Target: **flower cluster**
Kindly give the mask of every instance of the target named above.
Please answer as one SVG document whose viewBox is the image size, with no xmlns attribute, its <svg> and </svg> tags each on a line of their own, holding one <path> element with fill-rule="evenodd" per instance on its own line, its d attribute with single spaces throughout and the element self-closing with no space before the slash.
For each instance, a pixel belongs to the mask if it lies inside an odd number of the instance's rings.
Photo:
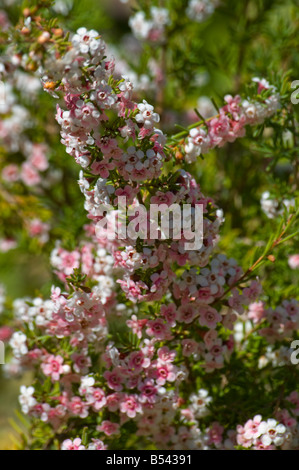
<svg viewBox="0 0 299 470">
<path fill-rule="evenodd" d="M 102 441 L 98 439 L 92 439 L 92 440 L 91 444 L 90 442 L 87 447 L 83 445 L 81 439 L 79 438 L 75 438 L 74 440 L 68 439 L 63 442 L 61 448 L 61 450 L 66 450 L 70 451 L 79 450 L 93 450 L 91 451 L 98 450 L 106 450 L 106 447 Z"/>
<path fill-rule="evenodd" d="M 13 55 L 12 60 L 13 67 L 11 71 L 7 72 L 5 66 L 5 56 L 0 63 L 0 74 L 2 79 L 4 79 L 4 97 L 0 104 L 0 113 L 1 117 L 0 130 L 0 139 L 1 145 L 8 153 L 13 154 L 20 152 L 23 156 L 24 161 L 20 164 L 10 162 L 1 168 L 1 177 L 3 181 L 10 184 L 21 180 L 28 187 L 41 185 L 44 173 L 49 167 L 47 145 L 33 142 L 27 134 L 29 130 L 33 125 L 32 118 L 26 106 L 19 104 L 17 94 L 21 92 L 24 97 L 34 99 L 41 87 L 38 78 L 32 77 L 16 68 L 20 61 L 19 57 Z"/>
<path fill-rule="evenodd" d="M 80 28 L 72 38 L 72 46 L 61 59 L 47 58 L 51 71 L 43 76 L 44 88 L 54 94 L 62 91 L 67 109 L 57 108 L 57 120 L 62 129 L 62 142 L 82 169 L 79 183 L 91 223 L 85 230 L 90 240 L 69 252 L 58 242 L 51 255 L 51 262 L 66 291 L 53 287 L 51 299 L 45 301 L 40 298 L 19 300 L 14 303 L 16 319 L 27 328 L 13 334 L 10 344 L 15 359 L 9 370 L 13 373 L 34 364 L 53 390 L 47 399 L 40 394 L 38 386 L 21 389 L 20 403 L 24 412 L 57 429 L 73 419 L 102 414 L 94 431 L 100 441 L 113 438 L 128 421 L 134 421 L 138 435 L 166 448 L 200 448 L 218 443 L 221 426 L 213 425 L 207 434 L 202 433 L 197 420 L 207 415 L 210 398 L 207 391 L 201 388 L 186 395 L 188 408 L 180 398 L 181 389 L 196 363 L 209 373 L 224 367 L 233 350 L 232 329 L 238 314 L 259 296 L 261 288 L 257 281 L 237 287 L 244 273 L 234 260 L 221 255 L 212 257 L 222 219 L 211 199 L 204 196 L 194 178 L 183 170 L 163 176 L 163 165 L 166 157 L 165 136 L 155 126 L 159 121 L 159 116 L 148 102 L 136 103 L 132 100 L 132 83 L 125 78 L 115 79 L 113 75 L 114 62 L 105 57 L 105 44 L 96 32 Z M 102 206 L 115 205 L 117 197 L 126 195 L 127 203 L 138 209 L 140 201 L 155 204 L 202 205 L 204 216 L 204 237 L 200 250 L 185 250 L 185 239 L 152 239 L 148 233 L 138 244 L 130 233 L 120 240 L 101 239 L 97 235 L 96 224 L 103 219 Z M 112 319 L 121 315 L 131 341 L 127 348 L 112 342 L 105 343 Z M 62 448 L 80 447 L 82 442 L 69 440 L 62 443 Z M 116 304 L 116 296 L 125 296 L 126 305 Z M 223 309 L 222 299 L 228 297 L 228 309 Z M 143 307 L 150 301 L 154 304 L 149 312 Z M 100 358 L 102 373 L 97 373 L 97 362 Z M 186 427 L 186 419 L 195 424 Z"/>
<path fill-rule="evenodd" d="M 293 331 L 298 329 L 299 323 L 299 303 L 295 298 L 290 300 L 284 300 L 281 305 L 274 309 L 270 308 L 267 309 L 262 302 L 252 303 L 249 307 L 248 317 L 256 324 L 267 322 L 266 325 L 259 329 L 259 334 L 267 338 L 267 340 L 270 344 L 289 336 Z"/>
<path fill-rule="evenodd" d="M 279 423 L 274 419 L 268 419 L 267 421 L 263 421 L 261 415 L 256 415 L 254 418 L 247 421 L 244 426 L 239 425 L 237 428 L 237 443 L 244 448 L 251 448 L 255 450 L 273 450 L 277 448 L 283 448 L 287 442 L 289 437 L 289 433 L 287 429 L 283 424 Z"/>
<path fill-rule="evenodd" d="M 0 251 L 4 252 L 14 248 L 18 245 L 13 228 L 16 222 L 15 217 L 19 219 L 29 238 L 35 238 L 41 246 L 49 241 L 50 224 L 45 222 L 50 219 L 50 211 L 45 208 L 46 203 L 37 203 L 38 197 L 45 197 L 51 191 L 53 187 L 61 178 L 61 170 L 57 169 L 50 162 L 51 151 L 48 142 L 48 134 L 54 130 L 50 127 L 45 132 L 47 136 L 42 143 L 39 134 L 41 116 L 35 115 L 32 109 L 39 100 L 39 93 L 43 91 L 39 78 L 23 70 L 26 58 L 14 53 L 12 49 L 8 48 L 8 54 L 1 56 L 0 65 L 0 77 L 4 92 L 4 96 L 0 95 L 0 135 L 1 157 L 0 167 L 1 197 L 5 202 L 7 210 L 3 211 L 6 229 L 2 228 L 3 235 Z M 39 130 L 36 132 L 32 132 L 33 127 Z"/>
<path fill-rule="evenodd" d="M 264 79 L 254 78 L 253 81 L 257 83 L 257 94 L 260 95 L 264 89 L 271 92 L 269 96 L 255 100 L 248 99 L 243 101 L 239 95 L 234 97 L 227 95 L 224 97 L 225 105 L 220 108 L 217 116 L 209 119 L 201 127 L 194 127 L 190 130 L 185 147 L 185 158 L 187 163 L 194 162 L 199 155 L 207 153 L 211 149 L 217 147 L 221 147 L 228 142 L 233 142 L 237 139 L 245 135 L 246 125 L 255 125 L 260 124 L 273 115 L 280 108 L 280 98 L 275 87 L 271 85 Z"/>
</svg>

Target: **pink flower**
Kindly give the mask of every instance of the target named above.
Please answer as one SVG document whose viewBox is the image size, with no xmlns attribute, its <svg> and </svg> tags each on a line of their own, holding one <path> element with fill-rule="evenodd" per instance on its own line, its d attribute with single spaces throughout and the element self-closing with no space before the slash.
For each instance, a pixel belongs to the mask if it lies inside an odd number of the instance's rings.
<svg viewBox="0 0 299 470">
<path fill-rule="evenodd" d="M 253 281 L 247 289 L 246 287 L 243 291 L 243 294 L 246 299 L 249 299 L 250 302 L 254 301 L 261 293 L 262 291 L 262 287 L 260 283 L 256 281 Z"/>
<path fill-rule="evenodd" d="M 49 224 L 44 223 L 39 219 L 36 218 L 31 221 L 30 220 L 28 232 L 30 237 L 37 238 L 39 239 L 41 243 L 44 243 L 48 241 L 49 237 L 48 233 L 50 228 Z"/>
<path fill-rule="evenodd" d="M 160 191 L 157 191 L 155 196 L 152 196 L 151 199 L 151 204 L 156 204 L 160 205 L 161 204 L 165 204 L 169 206 L 175 201 L 175 197 L 173 193 L 170 191 L 164 193 Z"/>
<path fill-rule="evenodd" d="M 175 438 L 176 431 L 174 427 L 173 426 L 161 424 L 158 430 L 156 434 L 155 432 L 155 438 L 156 442 L 160 442 L 166 444 L 173 438 Z"/>
<path fill-rule="evenodd" d="M 221 109 L 223 109 L 227 112 L 233 115 L 236 120 L 239 118 L 240 109 L 240 105 L 241 99 L 239 95 L 237 95 L 234 97 L 230 95 L 226 95 L 224 98 L 224 100 L 227 104 Z"/>
<path fill-rule="evenodd" d="M 118 197 L 122 197 L 126 197 L 126 201 L 128 204 L 133 202 L 133 201 L 135 197 L 138 192 L 138 188 L 132 188 L 131 186 L 127 185 L 123 188 L 118 188 L 115 192 L 115 194 L 117 197 L 114 201 L 115 206 L 116 205 L 118 204 Z"/>
<path fill-rule="evenodd" d="M 265 327 L 260 329 L 259 332 L 260 335 L 266 337 L 268 342 L 271 344 L 273 344 L 273 343 L 281 338 L 281 334 L 274 328 L 269 327 Z"/>
<path fill-rule="evenodd" d="M 192 323 L 194 319 L 198 316 L 198 311 L 193 304 L 186 304 L 179 307 L 177 314 L 177 319 L 179 322 L 183 322 L 187 324 L 188 324 Z"/>
<path fill-rule="evenodd" d="M 214 345 L 217 343 L 218 339 L 218 335 L 216 331 L 212 329 L 211 330 L 207 332 L 204 336 L 204 341 L 208 349 L 209 349 Z"/>
<path fill-rule="evenodd" d="M 289 411 L 286 409 L 284 409 L 276 413 L 275 418 L 280 422 L 286 426 L 290 428 L 295 428 L 297 424 L 297 422 L 295 418 L 291 417 Z"/>
<path fill-rule="evenodd" d="M 161 306 L 160 314 L 165 318 L 171 327 L 174 327 L 176 324 L 177 308 L 175 304 L 170 303 L 170 304 Z"/>
<path fill-rule="evenodd" d="M 123 394 L 121 393 L 115 393 L 108 395 L 106 398 L 107 406 L 109 410 L 109 411 L 114 412 L 118 410 L 120 405 L 120 402 L 123 396 Z"/>
<path fill-rule="evenodd" d="M 113 169 L 114 168 L 114 164 L 113 163 L 109 163 L 106 161 L 99 162 L 95 161 L 91 166 L 92 173 L 96 175 L 100 175 L 103 178 L 108 178 L 109 176 L 109 171 Z"/>
<path fill-rule="evenodd" d="M 288 260 L 288 263 L 291 269 L 298 269 L 299 267 L 299 254 L 295 254 L 295 255 L 290 256 Z"/>
<path fill-rule="evenodd" d="M 120 410 L 121 412 L 127 414 L 128 418 L 133 418 L 135 417 L 137 413 L 141 413 L 142 412 L 142 408 L 139 402 L 138 403 L 138 399 L 137 395 L 127 395 L 121 400 L 120 405 Z"/>
<path fill-rule="evenodd" d="M 248 318 L 252 320 L 255 324 L 259 323 L 265 315 L 265 312 L 264 303 L 261 301 L 253 303 L 249 304 Z"/>
<path fill-rule="evenodd" d="M 294 405 L 295 405 L 296 409 L 296 415 L 298 414 L 297 412 L 299 409 L 299 395 L 297 391 L 292 391 L 290 395 L 286 397 L 286 401 L 287 400 Z"/>
<path fill-rule="evenodd" d="M 143 338 L 142 337 L 142 331 L 148 320 L 144 319 L 138 320 L 136 315 L 132 315 L 131 320 L 127 320 L 126 324 L 127 324 L 128 327 L 132 329 L 133 333 L 136 334 L 139 339 Z"/>
<path fill-rule="evenodd" d="M 26 162 L 22 164 L 21 173 L 21 178 L 26 185 L 30 186 L 34 186 L 40 183 L 41 179 L 39 174 L 35 168 L 28 162 Z"/>
<path fill-rule="evenodd" d="M 4 181 L 9 182 L 14 182 L 18 180 L 19 178 L 19 170 L 18 166 L 14 164 L 10 164 L 3 168 L 2 173 L 2 177 Z"/>
<path fill-rule="evenodd" d="M 221 141 L 221 138 L 220 140 L 218 139 L 226 135 L 230 127 L 230 122 L 228 117 L 227 117 L 224 113 L 219 116 L 211 120 L 209 124 L 210 134 L 212 137 L 214 141 L 215 139 L 217 143 Z"/>
<path fill-rule="evenodd" d="M 121 286 L 122 290 L 126 293 L 128 299 L 135 303 L 136 303 L 137 300 L 142 300 L 143 296 L 142 290 L 148 290 L 148 287 L 144 282 L 140 281 L 134 282 L 134 281 L 130 279 L 131 280 L 117 280 L 117 281 Z"/>
<path fill-rule="evenodd" d="M 88 392 L 86 399 L 88 403 L 88 404 L 92 405 L 95 411 L 97 411 L 101 409 L 105 406 L 107 401 L 106 402 L 105 392 L 100 388 L 94 388 L 96 389 L 91 388 Z"/>
<path fill-rule="evenodd" d="M 72 274 L 73 270 L 79 268 L 80 252 L 76 251 L 71 252 L 63 251 L 60 256 L 61 260 L 61 268 L 64 272 L 67 276 L 68 275 Z"/>
<path fill-rule="evenodd" d="M 77 373 L 83 374 L 87 374 L 90 366 L 91 366 L 91 359 L 85 354 L 81 354 L 75 353 L 70 357 L 72 358 L 74 371 Z"/>
<path fill-rule="evenodd" d="M 110 436 L 114 434 L 118 434 L 119 432 L 120 425 L 117 423 L 116 423 L 106 420 L 107 421 L 103 421 L 101 425 L 97 427 L 97 430 L 101 432 L 102 432 L 108 436 Z"/>
<path fill-rule="evenodd" d="M 196 295 L 199 302 L 204 302 L 202 303 L 208 304 L 212 303 L 214 300 L 214 296 L 212 296 L 211 291 L 212 290 L 208 287 L 203 287 L 199 289 Z"/>
<path fill-rule="evenodd" d="M 298 316 L 299 316 L 299 302 L 295 299 L 291 299 L 290 301 L 286 300 L 285 299 L 282 303 L 282 306 L 287 312 L 291 320 L 292 320 L 296 321 Z"/>
<path fill-rule="evenodd" d="M 3 31 L 7 30 L 10 26 L 10 22 L 5 11 L 1 10 L 0 13 L 0 26 Z"/>
<path fill-rule="evenodd" d="M 75 397 L 71 398 L 73 399 L 68 403 L 68 407 L 72 414 L 76 416 L 78 416 L 83 419 L 87 417 L 89 413 L 88 412 L 88 404 L 82 401 L 80 397 L 75 396 Z"/>
<path fill-rule="evenodd" d="M 189 357 L 197 353 L 198 351 L 198 343 L 195 341 L 190 339 L 186 339 L 182 341 L 182 345 L 183 347 L 182 352 L 183 356 L 188 357 Z"/>
<path fill-rule="evenodd" d="M 46 150 L 46 146 L 39 144 L 34 144 L 32 150 L 32 152 L 29 158 L 29 161 L 33 167 L 40 171 L 45 171 L 49 166 L 48 160 L 45 154 Z"/>
<path fill-rule="evenodd" d="M 240 295 L 237 289 L 233 289 L 232 291 L 232 295 L 228 300 L 229 306 L 238 313 L 241 314 L 244 312 L 244 308 L 243 305 L 246 304 L 246 299 L 241 293 Z"/>
<path fill-rule="evenodd" d="M 96 451 L 102 450 L 106 450 L 107 448 L 107 446 L 101 440 L 97 439 L 91 439 L 91 442 L 88 447 L 88 450 L 98 450 Z"/>
<path fill-rule="evenodd" d="M 171 335 L 170 334 L 169 326 L 168 325 L 164 323 L 162 319 L 159 318 L 154 320 L 150 320 L 147 322 L 147 326 L 146 333 L 147 335 L 155 337 L 157 340 L 161 340 L 170 339 Z"/>
<path fill-rule="evenodd" d="M 107 153 L 109 154 L 112 150 L 118 148 L 117 140 L 116 139 L 112 139 L 108 137 L 102 137 L 96 142 L 101 150 L 105 156 L 105 159 Z"/>
<path fill-rule="evenodd" d="M 130 354 L 128 362 L 128 367 L 132 373 L 136 373 L 140 372 L 143 368 L 147 368 L 150 366 L 150 362 L 151 362 L 149 358 L 146 358 L 142 351 L 137 351 Z"/>
<path fill-rule="evenodd" d="M 81 445 L 81 441 L 82 442 L 80 438 L 77 438 L 73 440 L 75 441 L 69 440 L 71 439 L 66 440 L 62 443 L 61 450 L 66 450 L 70 451 L 77 450 L 86 450 L 85 446 Z"/>
<path fill-rule="evenodd" d="M 162 363 L 170 363 L 174 361 L 177 353 L 173 350 L 171 350 L 166 346 L 163 347 L 158 349 L 158 354 L 159 362 Z"/>
<path fill-rule="evenodd" d="M 276 449 L 275 445 L 271 444 L 272 445 L 263 444 L 265 443 L 261 440 L 263 439 L 257 439 L 253 448 L 255 450 L 274 450 Z"/>
<path fill-rule="evenodd" d="M 43 373 L 47 376 L 51 376 L 52 381 L 57 381 L 60 379 L 60 375 L 65 374 L 70 372 L 70 367 L 67 365 L 63 365 L 64 359 L 60 356 L 49 355 L 46 359 L 44 363 L 41 364 L 41 369 L 42 367 Z"/>
<path fill-rule="evenodd" d="M 245 448 L 250 448 L 253 444 L 253 442 L 251 438 L 249 439 L 245 438 L 245 430 L 243 426 L 239 425 L 237 427 L 237 437 L 236 435 L 237 444 L 240 445 Z"/>
<path fill-rule="evenodd" d="M 259 430 L 260 424 L 262 419 L 262 415 L 256 415 L 251 421 L 251 419 L 246 422 L 244 426 L 244 436 L 246 440 L 256 439 L 262 434 Z"/>
<path fill-rule="evenodd" d="M 159 386 L 163 386 L 167 381 L 170 382 L 174 382 L 176 378 L 176 371 L 175 367 L 171 364 L 158 362 L 156 372 L 156 381 Z"/>
<path fill-rule="evenodd" d="M 103 375 L 104 377 L 107 381 L 108 387 L 116 391 L 121 391 L 123 388 L 123 384 L 122 386 L 123 381 L 123 377 L 117 369 L 112 370 L 114 371 L 106 371 Z"/>
<path fill-rule="evenodd" d="M 15 240 L 6 238 L 7 239 L 0 239 L 0 252 L 4 253 L 9 251 L 17 247 L 17 243 Z"/>
<path fill-rule="evenodd" d="M 209 306 L 205 306 L 207 307 L 200 307 L 200 309 L 199 324 L 202 326 L 206 326 L 212 329 L 215 329 L 218 322 L 221 322 L 222 318 L 220 314 L 213 308 Z"/>
<path fill-rule="evenodd" d="M 150 402 L 148 403 L 154 403 L 156 399 L 157 391 L 158 391 L 153 379 L 146 379 L 145 381 L 140 384 L 139 384 L 138 388 L 141 393 L 141 395 L 138 400 L 142 403 Z"/>
<path fill-rule="evenodd" d="M 4 327 L 0 327 L 0 341 L 8 341 L 11 337 L 13 333 L 13 330 L 10 328 L 6 326 L 2 326 Z"/>
<path fill-rule="evenodd" d="M 214 422 L 208 431 L 209 441 L 210 444 L 214 444 L 216 445 L 221 443 L 222 441 L 222 437 L 224 429 L 222 425 L 221 426 L 218 422 Z"/>
</svg>

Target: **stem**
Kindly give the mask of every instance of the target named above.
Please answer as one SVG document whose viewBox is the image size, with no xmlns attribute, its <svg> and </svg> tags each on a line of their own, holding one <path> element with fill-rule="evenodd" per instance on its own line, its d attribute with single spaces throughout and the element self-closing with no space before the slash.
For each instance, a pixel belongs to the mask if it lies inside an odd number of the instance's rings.
<svg viewBox="0 0 299 470">
<path fill-rule="evenodd" d="M 189 130 L 198 127 L 206 122 L 212 121 L 211 120 L 219 117 L 219 114 L 216 115 L 211 117 L 207 119 L 205 119 L 205 121 L 202 120 L 195 123 L 194 123 L 186 128 L 186 131 L 183 131 L 171 137 L 171 140 L 177 140 L 189 135 Z"/>
<path fill-rule="evenodd" d="M 222 296 L 216 299 L 211 305 L 213 305 L 217 303 L 227 295 L 231 290 L 237 286 L 258 267 L 259 264 L 273 251 L 275 247 L 281 244 L 282 238 L 289 228 L 294 217 L 293 213 L 288 219 L 286 226 L 284 228 L 276 240 L 273 241 L 269 249 L 262 255 L 256 260 L 252 266 L 248 268 L 246 272 L 222 294 Z"/>
</svg>

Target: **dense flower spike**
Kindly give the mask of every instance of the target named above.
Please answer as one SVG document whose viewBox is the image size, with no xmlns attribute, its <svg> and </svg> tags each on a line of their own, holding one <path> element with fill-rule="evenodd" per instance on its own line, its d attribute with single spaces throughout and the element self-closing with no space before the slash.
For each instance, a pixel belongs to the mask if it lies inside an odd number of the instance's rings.
<svg viewBox="0 0 299 470">
<path fill-rule="evenodd" d="M 57 107 L 57 120 L 62 129 L 62 141 L 81 168 L 80 187 L 86 199 L 85 207 L 94 226 L 102 219 L 101 206 L 114 205 L 117 196 L 125 195 L 136 210 L 149 192 L 151 203 L 203 205 L 204 211 L 204 243 L 199 250 L 185 250 L 183 240 L 157 240 L 154 245 L 148 234 L 137 249 L 135 240 L 129 237 L 121 240 L 98 239 L 95 231 L 91 242 L 71 252 L 66 251 L 58 244 L 51 256 L 51 262 L 61 280 L 66 283 L 73 282 L 68 277 L 80 268 L 95 284 L 90 291 L 82 291 L 77 287 L 71 296 L 53 288 L 51 301 L 32 300 L 30 305 L 16 301 L 16 314 L 33 329 L 39 328 L 52 338 L 53 346 L 60 338 L 68 338 L 71 349 L 68 355 L 51 353 L 51 346 L 30 348 L 26 334 L 15 332 L 10 342 L 21 368 L 26 367 L 32 359 L 53 384 L 59 381 L 65 389 L 54 405 L 37 401 L 31 388 L 22 395 L 23 411 L 57 427 L 73 416 L 84 418 L 103 409 L 118 411 L 120 422 L 110 423 L 105 414 L 99 432 L 102 437 L 115 434 L 122 422 L 133 418 L 140 434 L 177 449 L 188 430 L 183 428 L 184 414 L 179 419 L 177 427 L 170 423 L 179 412 L 179 386 L 190 374 L 176 352 L 176 331 L 181 331 L 183 357 L 188 357 L 190 361 L 200 360 L 204 369 L 209 372 L 222 367 L 232 351 L 231 339 L 222 339 L 219 327 L 231 330 L 236 315 L 228 312 L 224 315 L 211 305 L 242 277 L 242 272 L 234 260 L 219 255 L 209 264 L 221 221 L 217 216 L 211 200 L 203 196 L 197 183 L 189 174 L 181 171 L 174 177 L 165 179 L 162 173 L 165 156 L 165 137 L 155 126 L 159 121 L 159 116 L 145 100 L 139 104 L 131 101 L 132 84 L 125 78 L 118 80 L 113 78 L 114 62 L 105 58 L 105 44 L 95 31 L 87 31 L 82 27 L 72 39 L 72 47 L 62 59 L 51 66 L 51 75 L 44 75 L 43 82 L 46 89 L 49 80 L 57 80 L 60 72 L 63 79 L 58 81 L 58 91 L 63 92 L 67 110 Z M 114 301 L 118 283 L 132 305 L 146 301 L 164 301 L 161 308 L 154 316 L 137 318 L 132 307 L 127 313 L 127 325 L 139 339 L 132 351 L 124 354 L 112 343 L 108 343 L 105 351 L 103 339 L 107 334 L 107 316 L 119 315 Z M 240 294 L 237 288 L 232 289 L 232 296 L 229 301 L 232 309 L 242 312 L 242 306 L 255 299 L 261 289 L 252 286 Z M 101 377 L 95 377 L 90 357 L 91 347 L 102 354 L 104 371 Z M 156 425 L 161 429 L 165 427 L 165 436 L 154 437 L 150 424 L 148 412 L 160 417 Z M 193 336 L 183 330 L 191 324 L 197 324 L 201 333 Z M 164 183 L 166 190 L 150 190 L 151 182 L 155 179 Z M 81 381 L 80 386 L 74 394 L 66 384 Z M 194 416 L 205 415 L 202 404 L 200 412 L 192 405 Z M 190 446 L 194 448 L 192 433 L 200 432 L 196 427 L 190 430 Z M 63 443 L 62 448 L 81 446 L 68 441 Z M 176 266 L 186 267 L 178 278 Z M 108 118 L 108 111 L 114 113 L 113 121 Z M 204 399 L 206 392 L 200 390 L 198 395 Z M 190 399 L 193 404 L 197 397 L 192 394 Z M 106 251 L 112 251 L 113 259 Z"/>
</svg>

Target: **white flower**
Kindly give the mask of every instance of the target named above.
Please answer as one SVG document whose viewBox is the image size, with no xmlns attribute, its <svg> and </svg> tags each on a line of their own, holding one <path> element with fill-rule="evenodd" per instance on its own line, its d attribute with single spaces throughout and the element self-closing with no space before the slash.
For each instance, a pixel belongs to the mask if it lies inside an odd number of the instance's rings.
<svg viewBox="0 0 299 470">
<path fill-rule="evenodd" d="M 155 26 L 162 27 L 170 23 L 169 12 L 166 8 L 159 8 L 155 6 L 152 6 L 150 10 L 152 19 L 154 23 Z"/>
<path fill-rule="evenodd" d="M 200 418 L 205 416 L 209 413 L 207 406 L 212 400 L 212 398 L 208 395 L 208 391 L 204 389 L 199 389 L 197 393 L 198 394 L 192 394 L 190 397 L 191 403 L 190 408 L 194 414 L 195 418 Z"/>
<path fill-rule="evenodd" d="M 202 153 L 206 153 L 209 149 L 210 139 L 205 130 L 201 128 L 194 128 L 190 130 L 188 138 L 188 142 L 185 146 L 186 158 L 187 163 L 191 163 L 195 161 L 198 156 Z"/>
<path fill-rule="evenodd" d="M 9 343 L 13 350 L 15 357 L 19 357 L 27 354 L 28 350 L 26 343 L 27 339 L 26 335 L 20 332 L 15 332 L 12 336 Z"/>
<path fill-rule="evenodd" d="M 134 35 L 139 39 L 147 39 L 150 32 L 154 24 L 150 21 L 146 20 L 145 13 L 142 11 L 138 11 L 134 16 L 129 19 L 129 26 L 130 26 L 132 30 Z"/>
<path fill-rule="evenodd" d="M 208 18 L 214 12 L 215 8 L 214 3 L 210 0 L 191 0 L 189 3 L 188 7 L 186 12 L 188 17 L 193 21 L 200 22 L 202 22 Z"/>
<path fill-rule="evenodd" d="M 261 89 L 271 90 L 273 92 L 270 96 L 265 99 L 263 103 L 256 101 L 244 100 L 242 103 L 242 107 L 246 116 L 248 120 L 248 123 L 252 125 L 256 124 L 261 123 L 267 118 L 272 116 L 280 107 L 280 96 L 277 92 L 275 87 L 269 84 L 269 82 L 264 79 L 261 79 L 256 77 L 252 80 L 257 83 Z"/>
<path fill-rule="evenodd" d="M 260 202 L 261 204 L 261 208 L 268 218 L 272 219 L 278 216 L 283 214 L 284 210 L 284 209 L 283 205 L 289 212 L 290 207 L 294 206 L 295 204 L 294 198 L 289 200 L 287 199 L 282 200 L 282 205 L 278 204 L 280 203 L 275 199 L 271 199 L 270 195 L 271 194 L 267 191 L 262 194 Z"/>
<path fill-rule="evenodd" d="M 83 27 L 78 29 L 76 34 L 72 37 L 72 43 L 79 53 L 83 54 L 87 54 L 89 53 L 93 56 L 103 58 L 105 50 L 105 44 L 102 39 L 99 38 L 99 34 L 97 31 L 93 30 L 88 31 L 86 28 Z"/>
<path fill-rule="evenodd" d="M 267 89 L 272 88 L 275 90 L 275 87 L 271 86 L 269 82 L 266 79 L 262 78 L 262 79 L 258 77 L 254 77 L 253 79 L 252 77 L 252 81 L 260 84 L 265 88 Z"/>
<path fill-rule="evenodd" d="M 211 294 L 216 294 L 221 288 L 225 283 L 225 278 L 219 273 L 218 273 L 217 269 L 213 268 L 211 270 L 207 268 L 203 268 L 201 271 L 201 274 L 197 276 L 197 283 L 202 287 L 209 287 L 211 292 Z"/>
<path fill-rule="evenodd" d="M 92 92 L 89 97 L 93 100 L 96 100 L 101 109 L 107 108 L 111 108 L 115 103 L 117 99 L 116 95 L 112 93 L 112 89 L 110 86 L 106 85 L 104 81 L 103 81 L 101 85 L 97 90 L 96 92 Z"/>
<path fill-rule="evenodd" d="M 257 114 L 257 110 L 256 106 L 252 103 L 246 100 L 245 99 L 242 103 L 242 106 L 246 115 L 249 119 L 255 119 Z"/>
<path fill-rule="evenodd" d="M 270 193 L 267 191 L 263 193 L 260 201 L 262 210 L 266 214 L 268 218 L 273 218 L 278 215 L 278 201 L 274 199 L 270 199 Z"/>
<path fill-rule="evenodd" d="M 132 97 L 133 90 L 134 86 L 132 82 L 127 76 L 122 76 L 122 77 L 124 81 L 119 84 L 119 89 L 123 94 L 124 98 L 130 100 Z"/>
<path fill-rule="evenodd" d="M 20 391 L 19 402 L 22 408 L 23 413 L 28 414 L 28 413 L 32 407 L 34 407 L 37 402 L 33 396 L 35 390 L 32 386 L 28 387 L 25 386 L 21 386 Z"/>
<path fill-rule="evenodd" d="M 103 275 L 99 275 L 94 278 L 98 281 L 98 285 L 93 288 L 93 291 L 102 304 L 106 304 L 108 298 L 111 297 L 114 287 L 115 289 L 115 284 L 113 278 L 109 276 Z"/>
<path fill-rule="evenodd" d="M 264 446 L 269 446 L 273 444 L 276 446 L 281 446 L 286 438 L 286 427 L 282 424 L 278 424 L 275 419 L 268 419 L 267 422 L 263 421 L 260 424 L 258 430 L 260 434 L 262 434 L 261 440 Z"/>
<path fill-rule="evenodd" d="M 142 124 L 143 124 L 146 129 L 152 129 L 156 122 L 157 124 L 160 120 L 160 115 L 154 112 L 154 108 L 153 106 L 148 104 L 146 100 L 142 100 L 144 101 L 138 105 L 138 108 L 140 112 L 136 115 L 136 121 Z"/>
<path fill-rule="evenodd" d="M 84 395 L 88 393 L 90 393 L 90 391 L 94 385 L 95 383 L 95 379 L 91 376 L 83 376 L 85 377 L 81 377 L 81 384 L 79 389 L 79 393 L 82 395 Z"/>
</svg>

